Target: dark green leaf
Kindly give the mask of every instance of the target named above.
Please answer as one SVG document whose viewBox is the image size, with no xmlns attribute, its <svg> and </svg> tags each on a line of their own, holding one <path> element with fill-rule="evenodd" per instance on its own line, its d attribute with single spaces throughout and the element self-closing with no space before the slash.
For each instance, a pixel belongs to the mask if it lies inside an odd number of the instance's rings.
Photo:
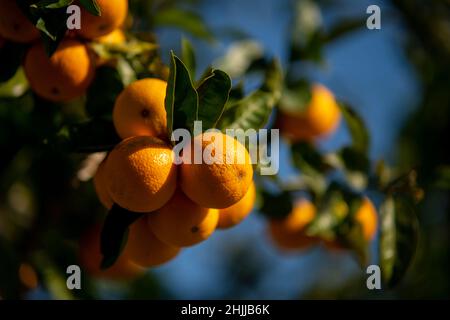
<svg viewBox="0 0 450 320">
<path fill-rule="evenodd" d="M 369 135 L 367 131 L 367 127 L 362 119 L 352 108 L 345 104 L 341 103 L 339 105 L 341 109 L 344 119 L 347 125 L 349 131 L 352 138 L 352 147 L 357 150 L 358 150 L 362 153 L 367 154 L 369 146 L 370 141 L 369 140 Z"/>
<path fill-rule="evenodd" d="M 359 18 L 348 19 L 342 20 L 338 23 L 330 28 L 330 29 L 325 35 L 323 40 L 326 42 L 330 42 L 338 39 L 350 33 L 361 29 L 366 26 L 366 17 L 361 17 L 363 18 L 357 17 Z"/>
<path fill-rule="evenodd" d="M 21 64 L 26 51 L 26 46 L 10 42 L 6 42 L 0 49 L 0 61 L 3 61 L 0 65 L 0 82 L 5 82 L 12 78 L 15 75 Z"/>
<path fill-rule="evenodd" d="M 266 72 L 264 83 L 259 90 L 255 91 L 251 94 L 227 109 L 224 113 L 220 123 L 220 128 L 223 129 L 244 129 L 242 130 L 253 129 L 257 130 L 264 127 L 267 123 L 274 107 L 280 101 L 283 77 L 281 67 L 277 60 L 273 60 Z"/>
<path fill-rule="evenodd" d="M 181 60 L 171 52 L 171 56 L 170 71 L 167 88 L 165 104 L 167 114 L 168 130 L 169 138 L 173 131 L 179 128 L 184 128 L 193 133 L 194 121 L 198 119 L 198 95 L 192 83 L 188 70 Z"/>
<path fill-rule="evenodd" d="M 74 0 L 42 0 L 34 4 L 30 5 L 30 8 L 35 9 L 58 9 L 65 8 L 74 2 Z"/>
<path fill-rule="evenodd" d="M 381 210 L 381 223 L 380 254 L 380 261 L 383 280 L 388 287 L 393 287 L 401 281 L 411 263 L 417 247 L 418 239 L 418 220 L 415 212 L 414 205 L 410 198 L 402 196 L 389 196 L 382 205 Z"/>
<path fill-rule="evenodd" d="M 73 152 L 88 153 L 112 150 L 121 140 L 118 136 L 113 125 L 112 121 L 109 121 L 101 119 L 96 119 L 91 121 L 85 122 L 80 124 L 70 125 L 64 128 L 60 133 L 59 137 L 61 142 L 68 147 L 69 150 Z"/>
<path fill-rule="evenodd" d="M 189 41 L 185 38 L 183 38 L 182 41 L 182 53 L 181 58 L 185 65 L 189 71 L 192 80 L 195 80 L 196 70 L 196 61 L 194 49 Z"/>
<path fill-rule="evenodd" d="M 109 67 L 101 67 L 96 70 L 96 76 L 87 93 L 86 110 L 89 115 L 96 117 L 107 115 L 111 115 L 116 98 L 120 93 L 124 87 L 121 77 L 117 69 Z"/>
<path fill-rule="evenodd" d="M 346 169 L 350 171 L 357 171 L 361 172 L 368 173 L 370 166 L 369 160 L 366 155 L 359 150 L 351 147 L 345 147 L 340 150 L 339 154 L 341 158 Z"/>
<path fill-rule="evenodd" d="M 286 192 L 275 194 L 270 193 L 262 190 L 262 196 L 263 202 L 260 211 L 263 215 L 271 219 L 282 219 L 289 215 L 292 210 L 293 206 L 292 199 L 290 193 Z"/>
<path fill-rule="evenodd" d="M 80 3 L 87 11 L 96 16 L 101 16 L 101 12 L 100 8 L 97 3 L 96 0 L 79 0 Z"/>
<path fill-rule="evenodd" d="M 53 54 L 64 37 L 66 33 L 67 29 L 67 20 L 68 16 L 66 12 L 66 8 L 49 9 L 45 8 L 35 7 L 30 7 L 33 18 L 36 26 L 41 32 L 46 50 L 47 54 L 50 56 Z"/>
<path fill-rule="evenodd" d="M 103 257 L 101 264 L 101 269 L 106 269 L 112 266 L 120 255 L 124 245 L 126 244 L 127 233 L 130 225 L 137 220 L 144 214 L 131 212 L 118 206 L 115 203 L 106 217 L 101 234 L 101 253 Z"/>
<path fill-rule="evenodd" d="M 231 88 L 231 79 L 226 73 L 220 70 L 213 70 L 211 76 L 205 79 L 200 85 L 197 90 L 199 99 L 198 120 L 202 121 L 202 125 L 204 130 L 215 128 L 222 114 L 229 96 Z"/>
<path fill-rule="evenodd" d="M 291 149 L 293 161 L 295 166 L 305 174 L 314 175 L 321 175 L 323 171 L 329 167 L 324 163 L 323 158 L 319 151 L 312 144 L 305 142 L 301 142 L 292 145 Z"/>
<path fill-rule="evenodd" d="M 154 22 L 156 26 L 167 26 L 176 27 L 186 31 L 197 37 L 210 41 L 214 41 L 214 37 L 210 31 L 210 28 L 206 26 L 202 18 L 197 14 L 192 12 L 174 8 L 169 8 L 159 11 L 158 13 L 154 18 Z"/>
</svg>

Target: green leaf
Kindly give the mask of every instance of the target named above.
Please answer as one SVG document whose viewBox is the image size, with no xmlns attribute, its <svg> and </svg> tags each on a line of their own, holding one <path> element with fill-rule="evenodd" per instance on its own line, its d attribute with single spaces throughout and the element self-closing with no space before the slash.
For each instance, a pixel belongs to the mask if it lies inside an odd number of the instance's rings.
<svg viewBox="0 0 450 320">
<path fill-rule="evenodd" d="M 96 1 L 97 0 L 79 0 L 80 3 L 87 11 L 96 16 L 101 16 L 101 10 Z"/>
<path fill-rule="evenodd" d="M 293 206 L 292 200 L 291 196 L 289 192 L 282 192 L 277 194 L 273 194 L 266 191 L 262 191 L 262 196 L 263 202 L 261 208 L 259 212 L 268 218 L 273 219 L 282 219 L 288 216 L 292 210 Z"/>
<path fill-rule="evenodd" d="M 169 8 L 159 11 L 154 17 L 154 24 L 157 26 L 163 26 L 176 27 L 186 31 L 199 38 L 212 42 L 214 38 L 213 34 L 210 32 L 210 28 L 206 26 L 203 20 L 200 16 L 195 13 L 188 11 L 175 8 Z"/>
<path fill-rule="evenodd" d="M 273 60 L 266 71 L 264 83 L 259 90 L 255 91 L 234 105 L 229 107 L 224 113 L 219 126 L 222 130 L 227 129 L 241 129 L 246 130 L 251 128 L 257 130 L 264 127 L 267 123 L 274 107 L 280 101 L 283 78 L 281 67 L 277 60 Z"/>
<path fill-rule="evenodd" d="M 42 0 L 34 4 L 30 5 L 30 8 L 37 9 L 58 9 L 65 8 L 70 5 L 75 1 L 73 0 Z"/>
<path fill-rule="evenodd" d="M 381 215 L 380 261 L 383 280 L 388 287 L 392 287 L 399 283 L 407 271 L 415 254 L 418 241 L 418 232 L 419 234 L 418 222 L 413 203 L 409 198 L 402 196 L 389 196 L 385 201 L 380 209 Z"/>
<path fill-rule="evenodd" d="M 322 172 L 329 168 L 325 163 L 322 156 L 315 146 L 309 143 L 305 142 L 300 142 L 292 145 L 291 149 L 293 162 L 296 167 L 301 170 L 303 174 L 314 175 L 322 175 Z"/>
<path fill-rule="evenodd" d="M 116 261 L 120 255 L 123 248 L 126 243 L 127 233 L 130 225 L 144 215 L 141 213 L 134 213 L 122 208 L 115 203 L 106 217 L 101 234 L 101 253 L 103 257 L 101 264 L 101 269 L 106 269 L 112 266 Z"/>
<path fill-rule="evenodd" d="M 193 80 L 195 79 L 196 71 L 196 61 L 194 49 L 191 44 L 186 38 L 182 38 L 182 51 L 181 58 L 185 65 L 189 71 L 190 75 Z"/>
<path fill-rule="evenodd" d="M 188 70 L 181 60 L 171 52 L 171 57 L 170 70 L 165 101 L 165 105 L 167 114 L 168 132 L 169 138 L 173 131 L 179 128 L 183 128 L 193 132 L 194 121 L 198 119 L 198 95 L 192 83 Z"/>
<path fill-rule="evenodd" d="M 330 42 L 339 39 L 343 36 L 349 35 L 349 33 L 360 30 L 366 26 L 366 17 L 359 17 L 355 18 L 342 20 L 338 23 L 330 28 L 330 29 L 323 37 L 323 41 Z"/>
<path fill-rule="evenodd" d="M 105 66 L 97 69 L 96 72 L 95 78 L 88 90 L 86 104 L 86 110 L 88 114 L 94 117 L 97 117 L 105 115 L 111 115 L 116 98 L 120 93 L 124 87 L 121 77 L 117 69 Z"/>
<path fill-rule="evenodd" d="M 202 125 L 204 130 L 215 128 L 224 110 L 231 88 L 231 79 L 226 73 L 220 70 L 213 70 L 211 76 L 206 78 L 200 85 L 197 90 L 199 99 L 198 120 L 202 120 Z"/>
<path fill-rule="evenodd" d="M 18 44 L 11 42 L 6 42 L 0 49 L 0 61 L 2 61 L 0 68 L 0 83 L 5 82 L 9 80 L 14 76 L 21 65 L 24 56 L 26 51 L 26 47 L 24 45 Z"/>
<path fill-rule="evenodd" d="M 350 132 L 352 139 L 352 147 L 357 150 L 358 150 L 362 153 L 367 154 L 370 142 L 369 135 L 367 131 L 367 127 L 361 117 L 349 106 L 340 102 L 339 105 L 344 119 Z"/>
<path fill-rule="evenodd" d="M 29 86 L 28 82 L 25 75 L 23 68 L 19 68 L 15 75 L 10 79 L 6 82 L 0 84 L 0 97 L 11 97 L 16 98 L 21 96 L 28 90 Z"/>
<path fill-rule="evenodd" d="M 118 136 L 113 125 L 112 121 L 101 119 L 96 119 L 90 121 L 78 124 L 68 125 L 61 130 L 58 136 L 58 142 L 63 144 L 72 152 L 89 153 L 112 150 L 121 140 Z"/>
</svg>

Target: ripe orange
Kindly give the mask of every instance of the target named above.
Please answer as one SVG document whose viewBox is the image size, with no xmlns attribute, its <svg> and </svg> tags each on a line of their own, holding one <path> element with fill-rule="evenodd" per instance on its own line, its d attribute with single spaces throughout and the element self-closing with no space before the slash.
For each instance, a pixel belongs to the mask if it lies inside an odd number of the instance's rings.
<svg viewBox="0 0 450 320">
<path fill-rule="evenodd" d="M 82 269 L 95 277 L 118 280 L 123 279 L 132 279 L 140 275 L 145 271 L 142 268 L 130 261 L 125 251 L 121 254 L 115 264 L 106 270 L 102 270 L 100 266 L 102 259 L 102 255 L 100 249 L 100 244 L 101 224 L 96 224 L 88 229 L 81 237 L 79 245 L 79 259 Z"/>
<path fill-rule="evenodd" d="M 131 225 L 130 227 L 127 244 L 124 249 L 124 254 L 129 257 L 132 262 L 143 267 L 150 267 L 163 264 L 176 257 L 180 251 L 180 248 L 161 242 L 153 233 L 150 229 L 147 223 L 146 217 L 142 217 Z"/>
<path fill-rule="evenodd" d="M 190 145 L 183 157 L 183 162 L 181 165 L 181 177 L 180 182 L 182 190 L 191 200 L 204 207 L 221 209 L 226 208 L 236 203 L 244 197 L 248 190 L 253 180 L 253 170 L 249 153 L 244 146 L 235 139 L 220 132 L 206 132 L 196 137 L 191 141 Z M 193 154 L 197 148 L 202 151 L 203 159 L 201 164 L 195 164 Z M 221 163 L 213 162 L 214 159 L 222 162 Z M 186 163 L 189 159 L 191 163 Z"/>
<path fill-rule="evenodd" d="M 176 188 L 177 173 L 175 164 L 173 162 L 173 151 L 162 141 L 153 137 L 146 137 L 142 136 L 129 138 L 123 141 L 115 147 L 108 157 L 105 168 L 106 174 L 106 187 L 113 201 L 123 208 L 136 212 L 150 212 L 159 209 L 171 198 Z"/>
<path fill-rule="evenodd" d="M 316 208 L 309 200 L 300 200 L 294 207 L 291 213 L 285 218 L 280 220 L 278 219 L 272 219 L 269 223 L 269 233 L 272 239 L 278 248 L 285 250 L 301 249 L 305 249 L 318 242 L 316 238 L 307 236 L 304 231 L 306 226 L 316 217 Z"/>
<path fill-rule="evenodd" d="M 361 224 L 362 229 L 364 237 L 368 242 L 374 239 L 377 231 L 378 219 L 377 213 L 375 208 L 373 204 L 369 198 L 365 197 L 362 202 L 360 207 L 355 215 L 355 220 Z"/>
<path fill-rule="evenodd" d="M 125 34 L 122 29 L 118 28 L 107 34 L 96 39 L 94 40 L 96 41 L 103 44 L 122 44 L 126 41 L 126 37 Z"/>
<path fill-rule="evenodd" d="M 105 208 L 110 209 L 111 209 L 114 203 L 106 188 L 106 181 L 107 177 L 105 175 L 105 166 L 106 158 L 105 160 L 101 162 L 97 169 L 97 171 L 94 177 L 93 181 L 95 190 L 99 200 Z"/>
<path fill-rule="evenodd" d="M 167 118 L 165 108 L 165 99 L 167 83 L 162 80 L 152 78 L 150 79 L 144 79 L 136 81 L 123 90 L 117 99 L 113 111 L 113 119 L 116 130 L 119 136 L 124 139 L 133 136 L 155 136 L 166 140 L 167 132 Z"/>
<path fill-rule="evenodd" d="M 364 197 L 360 206 L 354 216 L 355 221 L 361 225 L 363 234 L 365 241 L 369 242 L 373 240 L 377 232 L 378 220 L 376 209 L 368 197 Z M 324 244 L 326 248 L 332 251 L 341 251 L 347 249 L 345 245 L 341 243 L 336 239 L 334 240 L 325 240 Z"/>
<path fill-rule="evenodd" d="M 314 85 L 312 88 L 312 98 L 305 110 L 301 112 L 297 112 L 280 110 L 276 124 L 279 128 L 281 134 L 290 140 L 294 141 L 309 141 L 329 135 L 335 131 L 340 121 L 341 115 L 340 110 L 332 93 L 325 87 L 321 85 Z"/>
<path fill-rule="evenodd" d="M 94 16 L 82 7 L 81 14 L 81 29 L 77 32 L 83 37 L 89 39 L 94 39 L 106 35 L 119 27 L 124 23 L 128 13 L 128 0 L 97 0 L 97 3 L 101 11 L 101 16 Z"/>
<path fill-rule="evenodd" d="M 207 239 L 213 233 L 216 228 L 218 220 L 218 210 L 214 209 L 203 208 L 190 200 L 178 189 L 172 198 L 167 204 L 157 211 L 148 215 L 148 223 L 151 229 L 158 238 L 162 241 L 169 244 L 180 247 L 191 246 Z"/>
<path fill-rule="evenodd" d="M 244 197 L 239 201 L 235 204 L 227 208 L 219 210 L 219 217 L 218 228 L 223 229 L 229 228 L 234 226 L 238 224 L 248 216 L 251 212 L 253 208 L 255 202 L 256 196 L 256 189 L 254 183 L 252 183 L 249 189 Z"/>
<path fill-rule="evenodd" d="M 31 87 L 35 93 L 51 101 L 58 102 L 67 102 L 83 95 L 93 79 L 94 75 L 94 65 L 91 53 L 87 47 L 79 41 L 73 40 L 63 40 L 54 54 L 49 58 L 46 53 L 42 43 L 34 45 L 28 52 L 25 59 L 24 68 L 27 77 Z"/>
<path fill-rule="evenodd" d="M 39 31 L 27 18 L 18 6 L 14 0 L 0 0 L 0 34 L 5 38 L 15 42 L 28 43 L 33 41 L 39 38 Z"/>
</svg>

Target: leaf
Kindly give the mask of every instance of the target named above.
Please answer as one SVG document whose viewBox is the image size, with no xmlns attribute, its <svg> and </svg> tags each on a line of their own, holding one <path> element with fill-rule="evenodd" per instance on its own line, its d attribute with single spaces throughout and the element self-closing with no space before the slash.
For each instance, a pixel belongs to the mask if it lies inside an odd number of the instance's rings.
<svg viewBox="0 0 450 320">
<path fill-rule="evenodd" d="M 293 162 L 295 166 L 305 174 L 314 175 L 322 175 L 322 171 L 326 170 L 328 168 L 324 161 L 322 156 L 315 146 L 309 143 L 305 142 L 300 142 L 292 145 L 291 149 Z"/>
<path fill-rule="evenodd" d="M 181 60 L 171 52 L 170 72 L 168 82 L 165 102 L 165 106 L 167 114 L 168 134 L 170 138 L 173 131 L 179 128 L 183 128 L 188 129 L 192 134 L 193 130 L 194 122 L 198 117 L 198 95 L 192 83 L 188 70 Z"/>
<path fill-rule="evenodd" d="M 70 5 L 75 1 L 73 0 L 42 0 L 38 2 L 30 5 L 30 8 L 35 9 L 58 9 L 65 8 Z"/>
<path fill-rule="evenodd" d="M 26 47 L 24 45 L 18 44 L 11 42 L 6 42 L 0 49 L 0 61 L 3 61 L 0 65 L 0 83 L 5 82 L 9 80 L 14 76 L 21 65 L 24 56 L 26 51 Z"/>
<path fill-rule="evenodd" d="M 88 114 L 94 117 L 97 117 L 105 115 L 111 115 L 115 102 L 116 98 L 120 93 L 124 87 L 121 77 L 117 69 L 105 66 L 97 68 L 95 78 L 88 90 L 86 104 L 86 110 Z"/>
<path fill-rule="evenodd" d="M 380 209 L 381 215 L 380 259 L 382 277 L 388 287 L 393 287 L 401 281 L 408 269 L 415 253 L 418 241 L 418 221 L 412 201 L 408 198 L 403 196 L 389 196 L 385 201 Z"/>
<path fill-rule="evenodd" d="M 59 44 L 65 36 L 67 29 L 67 19 L 68 17 L 65 6 L 64 8 L 49 9 L 44 7 L 32 6 L 30 9 L 35 22 L 35 26 L 40 30 L 43 37 L 44 45 L 46 49 L 48 56 L 51 56 L 56 50 Z"/>
<path fill-rule="evenodd" d="M 58 137 L 58 141 L 67 147 L 72 152 L 89 153 L 105 151 L 110 151 L 121 141 L 116 132 L 112 121 L 101 119 L 96 119 L 84 123 L 68 125 L 61 130 Z"/>
<path fill-rule="evenodd" d="M 224 113 L 220 124 L 219 125 L 221 129 L 241 129 L 245 130 L 250 129 L 259 129 L 264 127 L 267 123 L 274 107 L 280 101 L 283 77 L 281 67 L 277 60 L 273 60 L 266 71 L 265 80 L 261 88 L 238 102 L 234 105 L 229 107 Z"/>
<path fill-rule="evenodd" d="M 97 0 L 79 0 L 80 3 L 87 11 L 96 16 L 101 16 L 101 10 L 96 1 Z"/>
<path fill-rule="evenodd" d="M 266 191 L 262 191 L 262 196 L 263 202 L 261 207 L 260 212 L 261 213 L 268 218 L 273 219 L 282 219 L 289 215 L 290 212 L 292 211 L 293 205 L 291 196 L 289 192 L 282 192 L 277 194 L 273 194 Z"/>
<path fill-rule="evenodd" d="M 115 203 L 106 217 L 101 234 L 101 253 L 103 257 L 101 264 L 101 269 L 106 269 L 114 265 L 120 254 L 123 247 L 126 243 L 127 233 L 130 225 L 144 215 L 141 213 L 135 213 L 122 208 Z"/>
<path fill-rule="evenodd" d="M 179 28 L 186 31 L 199 38 L 204 39 L 210 42 L 214 40 L 214 35 L 210 32 L 210 28 L 206 26 L 203 20 L 200 16 L 193 12 L 188 11 L 174 8 L 170 8 L 159 11 L 154 17 L 154 24 L 157 26 L 170 26 Z"/>
<path fill-rule="evenodd" d="M 330 29 L 323 37 L 323 42 L 330 42 L 339 39 L 343 36 L 345 36 L 352 32 L 357 31 L 365 27 L 366 25 L 366 17 L 361 17 L 355 18 L 342 20 L 338 23 L 330 28 Z"/>
<path fill-rule="evenodd" d="M 199 101 L 198 116 L 198 120 L 202 121 L 202 125 L 204 130 L 215 128 L 223 112 L 229 96 L 231 88 L 231 79 L 226 73 L 220 70 L 213 70 L 211 76 L 204 80 L 197 89 Z"/>
<path fill-rule="evenodd" d="M 340 108 L 344 119 L 350 132 L 352 139 L 352 146 L 355 150 L 359 150 L 362 153 L 367 154 L 370 142 L 369 135 L 367 131 L 367 127 L 362 119 L 352 108 L 345 104 L 339 103 Z"/>
<path fill-rule="evenodd" d="M 23 68 L 19 68 L 14 76 L 6 82 L 0 84 L 0 98 L 9 97 L 17 98 L 21 96 L 28 90 L 29 86 L 28 82 L 25 75 Z"/>
<path fill-rule="evenodd" d="M 181 58 L 188 70 L 192 79 L 195 79 L 196 71 L 196 60 L 194 50 L 191 43 L 185 38 L 182 38 L 182 51 Z"/>
</svg>

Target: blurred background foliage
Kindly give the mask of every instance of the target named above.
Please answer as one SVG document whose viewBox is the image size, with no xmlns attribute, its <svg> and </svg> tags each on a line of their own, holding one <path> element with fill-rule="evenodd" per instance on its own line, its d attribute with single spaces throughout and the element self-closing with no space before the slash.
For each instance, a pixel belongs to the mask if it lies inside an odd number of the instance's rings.
<svg viewBox="0 0 450 320">
<path fill-rule="evenodd" d="M 106 67 L 98 70 L 96 80 L 85 101 L 78 101 L 61 107 L 41 100 L 28 91 L 21 71 L 0 87 L 0 295 L 4 298 L 56 299 L 85 298 L 289 298 L 446 298 L 450 297 L 449 278 L 449 205 L 450 163 L 448 146 L 450 110 L 450 4 L 444 0 L 400 0 L 370 1 L 330 0 L 315 1 L 301 0 L 234 0 L 225 2 L 194 0 L 130 0 L 132 18 L 126 23 L 139 38 L 160 45 L 156 47 L 137 46 L 136 51 L 143 58 L 138 60 L 122 55 L 118 72 Z M 376 178 L 382 180 L 383 175 L 411 177 L 411 171 L 426 195 L 416 208 L 420 225 L 418 248 L 406 277 L 393 289 L 367 291 L 365 270 L 360 268 L 353 257 L 345 252 L 327 252 L 321 246 L 304 253 L 286 255 L 278 252 L 267 238 L 265 218 L 256 212 L 240 226 L 230 231 L 216 233 L 210 241 L 188 250 L 167 265 L 148 271 L 145 276 L 133 282 L 115 283 L 83 277 L 82 290 L 67 291 L 65 284 L 67 265 L 76 264 L 76 241 L 84 228 L 105 216 L 105 211 L 98 202 L 90 179 L 95 169 L 88 166 L 96 148 L 86 148 L 85 140 L 95 137 L 114 146 L 117 136 L 102 137 L 102 133 L 113 131 L 107 114 L 114 97 L 126 83 L 137 77 L 166 74 L 170 48 L 180 53 L 182 37 L 191 40 L 197 56 L 197 79 L 211 62 L 231 75 L 236 86 L 241 80 L 246 93 L 258 88 L 261 82 L 260 70 L 267 68 L 267 58 L 280 57 L 288 87 L 295 88 L 300 79 L 323 82 L 340 98 L 352 105 L 366 125 L 370 141 L 359 131 L 351 138 L 352 128 L 340 128 L 334 136 L 318 144 L 319 156 L 362 141 L 369 160 L 377 163 Z M 303 145 L 292 146 L 293 159 L 285 142 L 281 147 L 280 182 L 287 183 L 297 174 L 295 153 L 310 155 L 317 166 L 317 154 Z M 380 5 L 382 12 L 382 30 L 365 29 L 366 8 L 372 4 Z M 371 181 L 367 181 L 369 195 L 379 207 L 383 199 Z M 1 57 L 1 75 L 13 67 Z M 77 124 L 85 119 L 96 120 L 81 127 Z M 99 93 L 106 82 L 111 91 Z M 379 263 L 375 253 L 370 262 Z M 370 251 L 378 251 L 377 241 Z M 85 102 L 86 112 L 79 107 Z M 154 50 L 161 54 L 161 62 Z"/>
</svg>

